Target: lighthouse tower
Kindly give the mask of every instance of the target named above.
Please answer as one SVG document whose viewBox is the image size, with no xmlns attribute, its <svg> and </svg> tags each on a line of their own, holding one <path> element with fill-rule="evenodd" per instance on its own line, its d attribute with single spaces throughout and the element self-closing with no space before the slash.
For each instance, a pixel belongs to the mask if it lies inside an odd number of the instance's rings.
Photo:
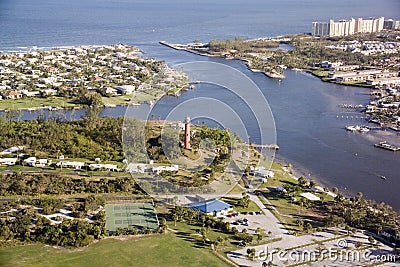
<svg viewBox="0 0 400 267">
<path fill-rule="evenodd" d="M 189 149 L 191 149 L 190 142 L 190 118 L 188 115 L 185 120 L 185 135 L 184 139 L 185 149 L 191 150 Z"/>
</svg>

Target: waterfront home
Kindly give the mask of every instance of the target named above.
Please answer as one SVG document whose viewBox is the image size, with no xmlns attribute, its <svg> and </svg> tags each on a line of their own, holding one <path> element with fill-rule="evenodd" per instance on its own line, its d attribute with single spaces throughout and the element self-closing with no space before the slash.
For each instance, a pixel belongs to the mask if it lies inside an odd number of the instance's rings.
<svg viewBox="0 0 400 267">
<path fill-rule="evenodd" d="M 26 96 L 29 97 L 36 97 L 41 96 L 41 92 L 39 91 L 35 91 L 21 90 L 21 93 Z"/>
<path fill-rule="evenodd" d="M 119 93 L 124 94 L 132 94 L 135 90 L 135 86 L 131 85 L 123 85 L 121 86 L 116 86 L 115 88 Z"/>
<path fill-rule="evenodd" d="M 17 158 L 0 158 L 0 165 L 4 165 L 11 166 L 16 164 L 17 160 Z"/>
<path fill-rule="evenodd" d="M 217 217 L 223 216 L 233 212 L 233 207 L 227 203 L 218 199 L 210 199 L 212 200 L 208 200 L 189 204 L 187 207 L 191 209 L 199 212 L 203 214 L 211 215 Z"/>
<path fill-rule="evenodd" d="M 386 77 L 384 78 L 370 79 L 366 81 L 366 84 L 376 86 L 391 86 L 395 87 L 399 85 L 400 85 L 400 77 Z"/>
<path fill-rule="evenodd" d="M 3 98 L 6 99 L 19 99 L 23 97 L 23 95 L 21 91 L 13 90 L 12 91 L 2 92 L 0 93 Z"/>
<path fill-rule="evenodd" d="M 343 65 L 341 66 L 333 66 L 329 68 L 329 71 L 337 71 L 335 72 L 344 71 L 350 71 L 355 70 L 361 67 L 358 65 Z"/>
<path fill-rule="evenodd" d="M 265 167 L 255 167 L 255 168 L 251 166 L 250 169 L 250 175 L 257 176 L 263 178 L 270 178 L 274 177 L 274 172 L 273 172 L 269 170 L 265 169 Z"/>
<path fill-rule="evenodd" d="M 118 90 L 114 88 L 110 87 L 103 87 L 101 90 L 102 95 L 109 96 L 114 96 L 118 95 Z"/>
<path fill-rule="evenodd" d="M 56 166 L 61 167 L 69 168 L 80 169 L 83 167 L 84 167 L 85 163 L 83 162 L 73 162 L 65 161 L 61 161 L 57 163 Z"/>
<path fill-rule="evenodd" d="M 53 89 L 43 89 L 45 90 L 41 90 L 42 97 L 43 96 L 47 96 L 45 95 L 50 96 L 55 95 L 59 92 L 57 90 Z"/>
</svg>

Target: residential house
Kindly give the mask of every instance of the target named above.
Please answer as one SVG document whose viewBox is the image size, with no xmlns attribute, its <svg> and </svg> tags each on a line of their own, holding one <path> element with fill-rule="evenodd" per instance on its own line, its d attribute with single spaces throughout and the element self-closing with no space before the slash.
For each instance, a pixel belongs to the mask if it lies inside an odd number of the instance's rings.
<svg viewBox="0 0 400 267">
<path fill-rule="evenodd" d="M 38 159 L 35 164 L 35 167 L 39 167 L 41 168 L 45 167 L 50 164 L 51 164 L 51 161 L 50 161 L 46 159 Z"/>
<path fill-rule="evenodd" d="M 255 168 L 251 166 L 250 169 L 250 175 L 257 176 L 263 178 L 270 178 L 274 177 L 274 172 L 271 171 L 266 169 L 265 167 L 255 167 Z"/>
<path fill-rule="evenodd" d="M 24 163 L 25 164 L 29 166 L 33 166 L 31 167 L 35 166 L 36 162 L 37 162 L 37 158 L 35 157 L 30 157 L 28 158 L 23 161 Z"/>
<path fill-rule="evenodd" d="M 6 99 L 19 99 L 23 97 L 23 95 L 21 91 L 13 90 L 12 91 L 2 92 L 0 93 L 3 98 Z"/>
<path fill-rule="evenodd" d="M 17 160 L 17 158 L 0 158 L 0 165 L 4 165 L 11 166 L 16 164 Z"/>
<path fill-rule="evenodd" d="M 101 90 L 101 94 L 107 96 L 114 96 L 118 95 L 118 90 L 114 88 L 110 87 L 103 87 Z"/>
<path fill-rule="evenodd" d="M 101 164 L 95 163 L 97 164 L 90 164 L 89 167 L 91 170 L 98 170 L 102 171 L 100 170 L 115 171 L 119 171 L 118 166 L 113 164 Z"/>
<path fill-rule="evenodd" d="M 131 85 L 124 85 L 122 86 L 116 86 L 115 88 L 119 93 L 124 94 L 132 94 L 135 90 L 135 86 Z"/>
<path fill-rule="evenodd" d="M 61 167 L 67 168 L 82 169 L 80 168 L 84 167 L 85 163 L 83 162 L 74 162 L 70 161 L 72 162 L 66 161 L 61 161 L 57 163 L 56 166 Z"/>
<path fill-rule="evenodd" d="M 126 170 L 127 172 L 140 173 L 145 173 L 148 168 L 148 165 L 143 163 L 131 163 L 127 166 Z"/>
<path fill-rule="evenodd" d="M 159 174 L 164 171 L 178 172 L 177 171 L 179 170 L 179 166 L 177 165 L 172 165 L 170 166 L 162 166 L 154 167 L 152 168 L 152 172 L 155 174 Z"/>
</svg>

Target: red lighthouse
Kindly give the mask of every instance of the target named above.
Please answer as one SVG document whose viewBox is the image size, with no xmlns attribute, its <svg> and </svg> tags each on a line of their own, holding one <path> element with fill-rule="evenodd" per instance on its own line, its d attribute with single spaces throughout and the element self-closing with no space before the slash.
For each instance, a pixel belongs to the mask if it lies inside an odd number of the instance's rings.
<svg viewBox="0 0 400 267">
<path fill-rule="evenodd" d="M 190 140 L 190 118 L 188 115 L 185 120 L 185 135 L 184 139 L 185 149 L 186 149 L 190 150 L 191 149 Z"/>
</svg>

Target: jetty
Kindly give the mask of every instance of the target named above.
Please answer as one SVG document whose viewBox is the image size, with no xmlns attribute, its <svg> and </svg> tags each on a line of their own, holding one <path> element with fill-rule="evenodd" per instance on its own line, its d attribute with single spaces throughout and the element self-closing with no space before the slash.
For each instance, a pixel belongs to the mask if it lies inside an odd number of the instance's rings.
<svg viewBox="0 0 400 267">
<path fill-rule="evenodd" d="M 398 146 L 394 146 L 396 145 L 389 144 L 385 141 L 381 141 L 383 142 L 378 142 L 380 143 L 373 145 L 376 147 L 388 150 L 395 152 L 395 151 L 399 151 L 400 149 L 400 147 Z"/>
<path fill-rule="evenodd" d="M 276 144 L 253 144 L 253 147 L 256 148 L 265 148 L 279 150 L 279 146 Z"/>
</svg>

